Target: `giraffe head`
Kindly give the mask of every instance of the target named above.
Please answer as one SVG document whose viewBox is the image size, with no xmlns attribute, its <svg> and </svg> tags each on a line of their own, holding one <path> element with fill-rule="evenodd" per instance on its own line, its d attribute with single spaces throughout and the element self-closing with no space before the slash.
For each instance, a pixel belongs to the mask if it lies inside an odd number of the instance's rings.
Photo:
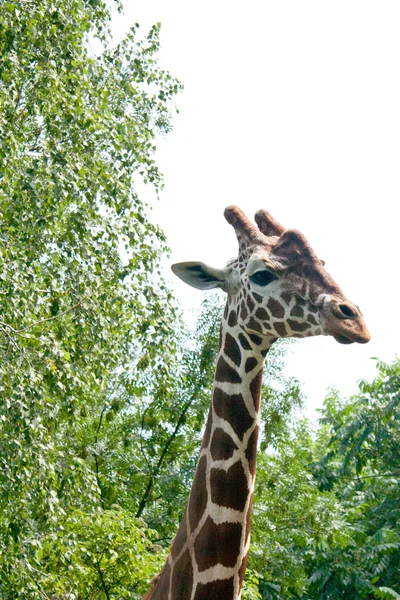
<svg viewBox="0 0 400 600">
<path fill-rule="evenodd" d="M 360 309 L 346 298 L 340 288 L 324 268 L 324 263 L 315 254 L 304 235 L 296 230 L 286 230 L 265 210 L 258 211 L 255 216 L 257 226 L 250 221 L 238 207 L 230 206 L 225 211 L 225 218 L 235 229 L 239 245 L 238 257 L 229 261 L 225 268 L 217 269 L 200 262 L 179 263 L 172 266 L 174 273 L 191 286 L 204 290 L 218 287 L 227 292 L 230 311 L 235 313 L 238 324 L 250 335 L 273 338 L 284 337 L 305 337 L 317 335 L 331 335 L 342 344 L 369 342 L 370 336 Z"/>
</svg>

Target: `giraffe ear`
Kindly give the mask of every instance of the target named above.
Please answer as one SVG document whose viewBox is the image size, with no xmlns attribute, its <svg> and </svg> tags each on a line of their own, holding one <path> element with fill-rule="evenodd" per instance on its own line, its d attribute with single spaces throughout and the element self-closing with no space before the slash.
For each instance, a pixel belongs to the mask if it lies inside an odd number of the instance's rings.
<svg viewBox="0 0 400 600">
<path fill-rule="evenodd" d="M 226 271 L 223 269 L 215 269 L 201 262 L 184 262 L 171 265 L 172 270 L 179 278 L 192 287 L 202 290 L 207 290 L 219 287 L 226 291 Z"/>
</svg>

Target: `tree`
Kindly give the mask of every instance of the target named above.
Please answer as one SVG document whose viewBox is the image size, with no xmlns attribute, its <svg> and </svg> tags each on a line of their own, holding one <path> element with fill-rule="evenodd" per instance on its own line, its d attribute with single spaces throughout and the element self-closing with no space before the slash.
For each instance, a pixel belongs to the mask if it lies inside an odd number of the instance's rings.
<svg viewBox="0 0 400 600">
<path fill-rule="evenodd" d="M 62 529 L 54 529 L 41 539 L 40 547 L 36 551 L 36 561 L 44 571 L 34 570 L 34 574 L 40 584 L 42 594 L 50 593 L 52 598 L 141 598 L 147 588 L 147 583 L 160 568 L 165 557 L 161 547 L 155 543 L 157 534 L 148 528 L 145 522 L 135 519 L 130 512 L 116 506 L 109 510 L 99 511 L 93 515 L 77 511 L 70 511 L 67 517 L 62 523 Z"/>
<path fill-rule="evenodd" d="M 258 575 L 261 597 L 266 600 L 278 600 L 294 598 L 308 598 L 307 593 L 309 582 L 308 562 L 311 556 L 318 555 L 327 544 L 339 547 L 347 540 L 346 524 L 340 512 L 340 506 L 333 492 L 319 490 L 317 483 L 313 477 L 310 466 L 314 460 L 317 451 L 312 428 L 307 420 L 301 417 L 293 391 L 291 396 L 287 395 L 287 400 L 292 399 L 292 404 L 284 402 L 277 405 L 286 409 L 276 414 L 276 420 L 281 426 L 274 444 L 262 443 L 258 457 L 256 485 L 252 526 L 252 542 L 249 560 L 249 565 Z M 288 389 L 293 388 L 288 381 Z"/>
<path fill-rule="evenodd" d="M 359 393 L 348 401 L 342 402 L 334 391 L 326 400 L 322 414 L 322 426 L 330 434 L 326 453 L 314 466 L 314 473 L 320 489 L 332 489 L 341 503 L 343 515 L 351 530 L 349 541 L 343 548 L 330 547 L 315 558 L 312 590 L 317 598 L 400 598 L 400 539 L 398 528 L 400 513 L 398 494 L 400 479 L 400 363 L 397 359 L 391 366 L 378 361 L 378 375 L 372 383 L 361 381 Z"/>
<path fill-rule="evenodd" d="M 176 353 L 166 361 L 164 356 L 158 356 L 159 363 L 156 370 L 146 354 L 139 356 L 129 375 L 129 384 L 122 387 L 104 415 L 97 439 L 98 455 L 98 471 L 104 504 L 107 508 L 116 503 L 130 511 L 139 518 L 145 518 L 147 523 L 158 531 L 162 543 L 167 546 L 175 534 L 191 483 L 201 439 L 201 433 L 209 405 L 215 358 L 218 346 L 219 324 L 221 303 L 217 297 L 210 297 L 204 302 L 195 328 L 177 328 L 175 332 Z"/>
<path fill-rule="evenodd" d="M 2 2 L 0 16 L 0 515 L 0 593 L 2 598 L 42 598 L 49 590 L 37 551 L 48 534 L 61 530 L 72 509 L 85 521 L 96 518 L 105 504 L 98 464 L 100 423 L 115 407 L 118 388 L 129 386 L 129 374 L 139 352 L 157 367 L 156 347 L 167 357 L 175 354 L 176 313 L 170 292 L 161 278 L 159 261 L 166 248 L 164 233 L 149 221 L 149 211 L 134 191 L 138 176 L 159 191 L 163 182 L 154 161 L 156 135 L 170 131 L 172 102 L 181 85 L 158 67 L 159 26 L 153 27 L 146 37 L 139 38 L 137 24 L 115 49 L 108 42 L 109 7 L 101 0 L 67 0 L 61 4 L 47 0 Z M 89 36 L 99 37 L 105 51 L 95 58 L 89 51 Z"/>
<path fill-rule="evenodd" d="M 400 362 L 389 365 L 378 363 L 378 376 L 372 383 L 361 382 L 358 394 L 343 401 L 333 389 L 326 399 L 318 429 L 304 420 L 295 420 L 290 410 L 286 412 L 286 418 L 277 421 L 285 435 L 278 435 L 272 447 L 264 442 L 258 460 L 252 543 L 249 565 L 257 577 L 259 590 L 264 600 L 295 599 L 318 600 L 392 598 L 400 597 L 399 579 L 400 567 L 399 511 L 398 494 L 400 471 L 399 455 L 400 441 Z"/>
</svg>

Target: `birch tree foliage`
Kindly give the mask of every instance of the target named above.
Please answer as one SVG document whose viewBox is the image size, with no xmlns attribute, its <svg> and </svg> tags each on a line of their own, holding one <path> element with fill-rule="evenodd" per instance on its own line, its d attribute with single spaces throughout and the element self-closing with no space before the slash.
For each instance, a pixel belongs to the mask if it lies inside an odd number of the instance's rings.
<svg viewBox="0 0 400 600">
<path fill-rule="evenodd" d="M 164 233 L 150 222 L 149 210 L 134 190 L 139 177 L 159 191 L 163 182 L 154 160 L 156 138 L 170 131 L 174 97 L 181 85 L 158 66 L 159 25 L 143 36 L 136 24 L 119 46 L 111 46 L 108 28 L 110 19 L 109 5 L 101 0 L 67 0 L 61 3 L 48 0 L 2 1 L 0 15 L 0 468 L 0 589 L 3 598 L 43 597 L 37 551 L 43 535 L 58 526 L 72 506 L 77 516 L 101 508 L 101 497 L 95 466 L 97 421 L 104 407 L 114 402 L 115 389 L 125 381 L 135 356 L 142 355 L 155 367 L 160 355 L 156 348 L 163 348 L 164 366 L 174 354 L 174 310 L 171 295 L 161 277 L 159 261 L 166 249 Z M 90 39 L 100 38 L 105 51 L 96 58 L 90 50 Z"/>
</svg>

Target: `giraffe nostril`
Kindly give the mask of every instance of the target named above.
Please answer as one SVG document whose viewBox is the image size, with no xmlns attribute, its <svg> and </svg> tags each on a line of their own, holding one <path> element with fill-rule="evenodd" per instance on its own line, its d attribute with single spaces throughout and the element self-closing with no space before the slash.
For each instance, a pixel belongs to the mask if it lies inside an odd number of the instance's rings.
<svg viewBox="0 0 400 600">
<path fill-rule="evenodd" d="M 356 316 L 356 312 L 349 306 L 345 304 L 339 304 L 338 307 L 341 314 L 343 316 L 346 318 L 355 318 Z"/>
</svg>

